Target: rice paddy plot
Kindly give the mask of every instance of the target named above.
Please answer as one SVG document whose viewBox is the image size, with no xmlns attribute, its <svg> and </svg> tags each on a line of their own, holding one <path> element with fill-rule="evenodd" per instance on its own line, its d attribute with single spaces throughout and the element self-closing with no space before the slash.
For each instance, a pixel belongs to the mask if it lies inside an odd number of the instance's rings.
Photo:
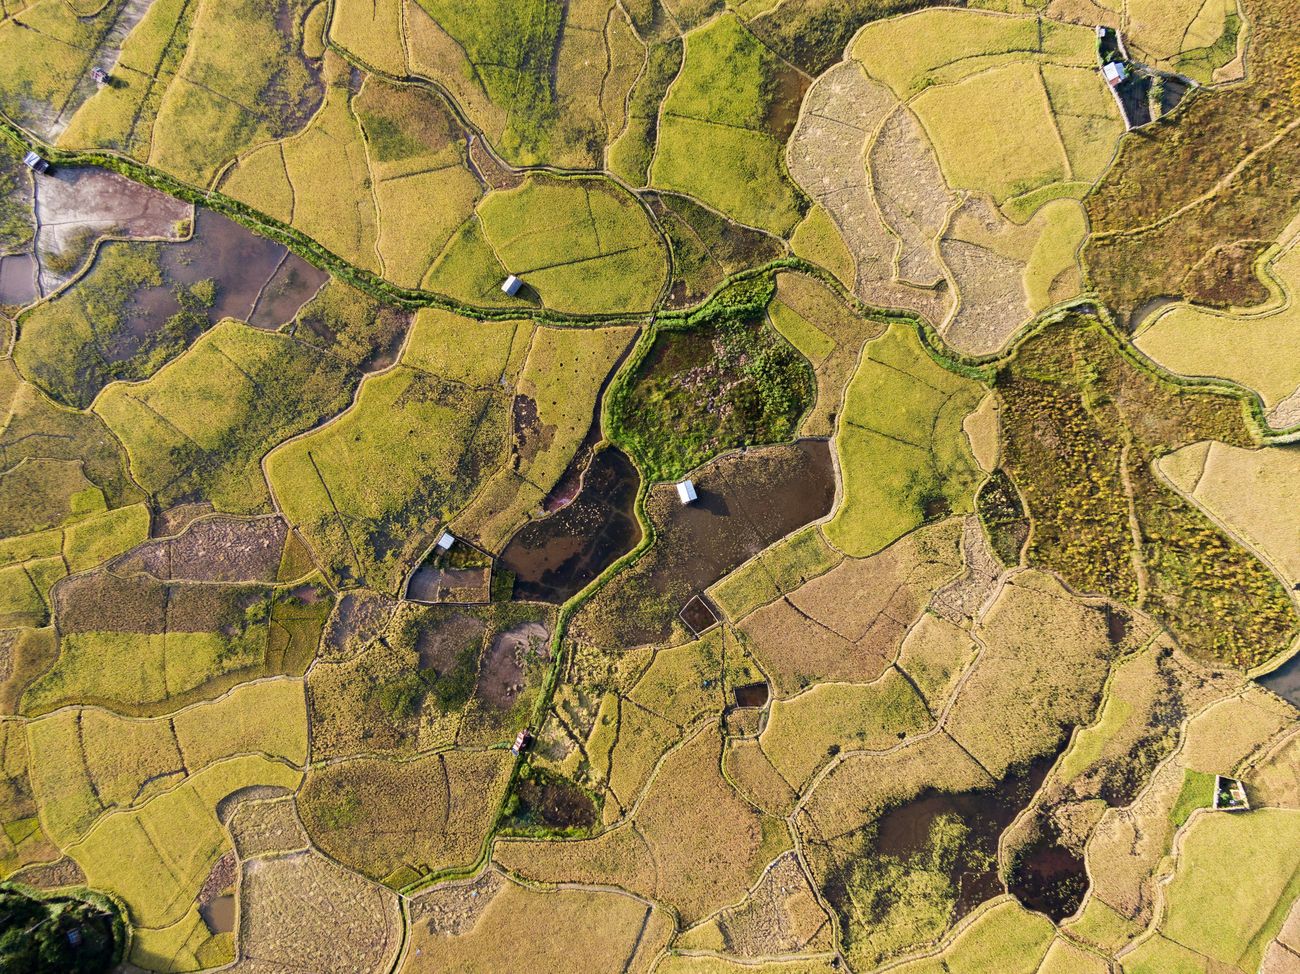
<svg viewBox="0 0 1300 974">
<path fill-rule="evenodd" d="M 275 449 L 264 461 L 268 480 L 284 514 L 305 537 L 337 581 L 353 584 L 364 582 L 395 593 L 411 567 L 435 540 L 434 529 L 465 503 L 498 461 L 504 444 L 506 404 L 500 392 L 465 389 L 404 365 L 364 381 L 353 407 L 331 423 Z"/>
<path fill-rule="evenodd" d="M 660 117 L 657 148 L 649 177 L 653 186 L 682 192 L 703 201 L 743 224 L 783 235 L 792 231 L 802 215 L 803 202 L 792 184 L 785 178 L 779 160 L 780 142 L 787 137 L 807 82 L 768 51 L 734 14 L 726 13 L 687 35 L 684 66 L 666 96 Z M 713 159 L 709 166 L 699 166 L 700 152 Z"/>
<path fill-rule="evenodd" d="M 190 350 L 144 383 L 110 385 L 97 399 L 94 409 L 125 443 L 135 478 L 165 506 L 186 500 L 208 500 L 222 510 L 242 514 L 266 512 L 270 505 L 260 462 L 267 449 L 344 408 L 360 377 L 337 361 L 286 335 L 266 333 L 228 319 L 207 332 Z"/>
<path fill-rule="evenodd" d="M 667 273 L 667 251 L 635 197 L 606 180 L 594 177 L 566 178 L 530 176 L 519 188 L 492 192 L 480 202 L 477 212 L 484 238 L 508 273 L 518 276 L 544 306 L 558 311 L 635 313 L 649 310 L 658 297 Z"/>
<path fill-rule="evenodd" d="M 895 323 L 883 336 L 869 343 L 846 394 L 837 446 L 844 485 L 844 500 L 826 529 L 828 541 L 854 558 L 872 554 L 924 522 L 971 509 L 978 471 L 961 423 L 976 407 L 983 392 L 976 383 L 948 372 L 926 355 L 912 330 Z"/>
</svg>

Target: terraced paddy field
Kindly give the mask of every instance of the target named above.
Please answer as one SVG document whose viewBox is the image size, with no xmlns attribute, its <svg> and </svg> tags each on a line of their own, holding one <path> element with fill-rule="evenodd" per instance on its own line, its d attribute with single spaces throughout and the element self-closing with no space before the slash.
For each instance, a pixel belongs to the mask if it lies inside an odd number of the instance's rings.
<svg viewBox="0 0 1300 974">
<path fill-rule="evenodd" d="M 1292 0 L 975 1 L 954 7 L 914 0 L 0 0 L 0 970 L 119 974 L 566 971 L 600 974 L 1288 974 L 1300 966 L 1300 352 L 1293 298 L 1300 281 L 1296 14 Z"/>
</svg>

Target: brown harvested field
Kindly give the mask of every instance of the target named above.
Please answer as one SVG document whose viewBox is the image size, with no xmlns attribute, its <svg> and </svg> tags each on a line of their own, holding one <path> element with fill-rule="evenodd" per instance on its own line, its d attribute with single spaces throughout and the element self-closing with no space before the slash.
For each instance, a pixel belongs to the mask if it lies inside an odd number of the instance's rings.
<svg viewBox="0 0 1300 974">
<path fill-rule="evenodd" d="M 984 648 L 945 722 L 946 729 L 996 778 L 1003 778 L 1008 768 L 1053 751 L 1064 741 L 1073 726 L 1091 722 L 1110 666 L 1119 649 L 1109 640 L 1106 612 L 1072 597 L 1052 577 L 1027 571 L 1008 582 L 975 631 Z"/>
<path fill-rule="evenodd" d="M 1261 805 L 1285 808 L 1300 808 L 1300 734 L 1293 733 L 1252 763 L 1249 774 L 1252 802 L 1257 806 Z"/>
<path fill-rule="evenodd" d="M 255 794 L 248 796 L 233 796 L 220 811 L 230 834 L 238 858 L 246 861 L 258 857 L 306 850 L 310 842 L 298 816 L 295 799 L 290 795 L 259 797 Z"/>
<path fill-rule="evenodd" d="M 350 658 L 356 655 L 365 644 L 378 637 L 386 628 L 397 605 L 396 600 L 384 594 L 361 590 L 347 593 L 340 597 L 326 625 L 322 641 L 321 656 L 325 659 L 337 660 Z"/>
<path fill-rule="evenodd" d="M 977 515 L 970 515 L 965 518 L 962 529 L 961 549 L 966 568 L 961 576 L 936 591 L 929 606 L 939 615 L 958 626 L 978 618 L 995 590 L 1002 571 L 1002 567 L 991 547 L 986 533 Z"/>
<path fill-rule="evenodd" d="M 789 852 L 777 858 L 742 903 L 725 909 L 706 924 L 686 932 L 678 941 L 678 946 L 687 949 L 718 949 L 741 958 L 765 958 L 782 954 L 826 951 L 833 947 L 831 921 L 817 899 L 795 853 Z"/>
<path fill-rule="evenodd" d="M 239 950 L 242 960 L 241 969 L 260 973 L 290 969 L 378 971 L 391 964 L 402 941 L 402 919 L 396 894 L 364 879 L 315 852 L 306 850 L 287 853 L 271 853 L 242 861 L 239 883 Z"/>
<path fill-rule="evenodd" d="M 798 124 L 789 143 L 787 156 L 791 177 L 831 215 L 857 265 L 857 296 L 875 305 L 917 311 L 937 326 L 944 320 L 953 300 L 947 293 L 895 283 L 894 265 L 897 243 L 865 188 L 868 182 L 862 157 L 869 137 L 898 102 L 888 87 L 868 78 L 860 63 L 848 59 L 824 72 L 808 91 Z"/>
<path fill-rule="evenodd" d="M 363 757 L 310 770 L 300 794 L 302 820 L 314 842 L 325 854 L 378 881 L 406 866 L 422 872 L 472 864 L 494 820 L 512 764 L 509 751 L 445 752 L 402 762 Z"/>
<path fill-rule="evenodd" d="M 162 581 L 259 582 L 276 582 L 288 532 L 286 523 L 278 516 L 247 518 L 216 516 L 192 522 L 178 536 L 150 541 L 123 555 L 110 564 L 110 570 L 121 576 L 143 571 Z"/>
<path fill-rule="evenodd" d="M 511 871 L 540 882 L 615 883 L 674 908 L 685 926 L 744 895 L 766 864 L 790 844 L 783 822 L 762 814 L 740 798 L 721 776 L 719 769 L 721 742 L 717 731 L 711 727 L 699 733 L 665 760 L 630 822 L 595 839 L 557 842 L 497 841 L 493 858 Z"/>
<path fill-rule="evenodd" d="M 787 696 L 810 684 L 829 680 L 868 681 L 880 675 L 896 655 L 907 630 L 923 610 L 935 587 L 958 572 L 961 562 L 958 541 L 961 521 L 950 520 L 913 532 L 880 553 L 865 559 L 846 559 L 829 571 L 795 589 L 787 596 L 747 616 L 740 627 L 755 657 L 773 678 L 777 696 Z"/>
<path fill-rule="evenodd" d="M 462 889 L 461 896 L 470 903 L 469 894 L 478 894 L 486 903 L 472 905 L 476 915 L 471 923 L 448 923 L 440 917 L 423 917 L 419 898 L 414 901 L 411 939 L 401 971 L 405 974 L 432 974 L 449 970 L 472 972 L 535 970 L 564 974 L 645 969 L 667 940 L 672 921 L 646 901 L 610 890 L 562 889 L 550 892 L 529 889 L 509 880 L 497 881 L 483 890 L 481 882 Z M 433 894 L 448 901 L 455 891 L 436 888 Z"/>
<path fill-rule="evenodd" d="M 944 272 L 935 255 L 935 241 L 948 223 L 949 212 L 958 199 L 947 185 L 930 141 L 915 114 L 907 106 L 899 105 L 886 117 L 869 149 L 867 159 L 872 199 L 884 223 L 897 237 L 897 247 L 893 256 L 896 278 L 900 283 L 932 288 L 944 279 Z"/>
</svg>

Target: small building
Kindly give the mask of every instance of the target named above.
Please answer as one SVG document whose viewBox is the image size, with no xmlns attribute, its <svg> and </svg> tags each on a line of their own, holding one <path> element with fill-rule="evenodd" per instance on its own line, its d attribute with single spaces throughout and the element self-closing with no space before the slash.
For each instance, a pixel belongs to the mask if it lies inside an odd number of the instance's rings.
<svg viewBox="0 0 1300 974">
<path fill-rule="evenodd" d="M 80 927 L 75 927 L 67 931 L 66 938 L 69 945 L 75 948 L 80 947 L 84 939 Z"/>
<path fill-rule="evenodd" d="M 511 749 L 513 754 L 518 755 L 522 754 L 532 742 L 533 738 L 531 732 L 526 728 L 519 732 Z"/>
<path fill-rule="evenodd" d="M 1243 783 L 1239 780 L 1216 774 L 1214 799 L 1212 807 L 1216 810 L 1241 811 L 1248 811 L 1250 807 Z"/>
<path fill-rule="evenodd" d="M 456 539 L 450 532 L 444 531 L 437 540 L 436 547 L 439 552 L 447 552 L 454 546 Z"/>
<path fill-rule="evenodd" d="M 1103 76 L 1107 82 L 1112 88 L 1116 88 L 1128 78 L 1128 71 L 1125 65 L 1120 62 L 1109 62 L 1104 65 L 1102 69 Z"/>
<path fill-rule="evenodd" d="M 514 275 L 509 275 L 501 286 L 502 291 L 509 296 L 515 296 L 519 291 L 522 285 L 522 281 Z"/>
<path fill-rule="evenodd" d="M 688 505 L 698 500 L 698 494 L 696 488 L 692 480 L 686 479 L 676 485 L 677 492 L 680 500 L 683 505 Z"/>
<path fill-rule="evenodd" d="M 29 151 L 24 158 L 25 165 L 34 172 L 38 174 L 44 174 L 48 173 L 50 166 L 49 162 L 34 151 Z"/>
<path fill-rule="evenodd" d="M 109 83 L 110 77 L 107 71 L 101 67 L 97 66 L 92 69 L 91 75 L 94 81 L 98 86 L 103 87 Z"/>
<path fill-rule="evenodd" d="M 1102 25 L 1096 25 L 1096 36 L 1100 39 L 1105 39 L 1107 32 L 1107 28 Z"/>
</svg>

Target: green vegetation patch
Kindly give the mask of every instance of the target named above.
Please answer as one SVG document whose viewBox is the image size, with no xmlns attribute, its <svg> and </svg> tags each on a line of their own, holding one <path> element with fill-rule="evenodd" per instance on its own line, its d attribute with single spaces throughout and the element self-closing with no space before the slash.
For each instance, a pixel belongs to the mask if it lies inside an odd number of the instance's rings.
<svg viewBox="0 0 1300 974">
<path fill-rule="evenodd" d="M 155 328 L 150 327 L 148 310 L 135 307 L 136 293 L 165 285 L 160 263 L 161 245 L 154 243 L 111 242 L 103 245 L 90 272 L 68 291 L 53 300 L 36 306 L 19 319 L 20 339 L 15 348 L 15 361 L 24 374 L 58 401 L 81 408 L 88 407 L 102 388 L 112 381 L 145 379 L 179 354 L 210 325 L 206 313 L 214 297 L 212 281 L 173 288 L 179 309 Z"/>
<path fill-rule="evenodd" d="M 1029 534 L 1029 523 L 1018 491 L 1004 470 L 997 469 L 980 488 L 976 498 L 976 509 L 994 552 L 1002 563 L 1007 566 L 1019 565 L 1022 550 Z"/>
<path fill-rule="evenodd" d="M 1196 809 L 1211 808 L 1214 802 L 1216 775 L 1187 769 L 1185 773 L 1184 782 L 1173 807 L 1170 812 L 1170 818 L 1176 827 L 1182 826 Z"/>
<path fill-rule="evenodd" d="M 998 374 L 995 385 L 1005 404 L 1006 469 L 1020 487 L 1035 525 L 1026 555 L 1029 562 L 1056 570 L 1076 591 L 1097 593 L 1139 605 L 1175 631 L 1186 650 L 1198 656 L 1249 669 L 1286 648 L 1300 623 L 1282 585 L 1267 568 L 1157 477 L 1152 461 L 1192 442 L 1210 438 L 1241 447 L 1251 444 L 1240 399 L 1221 393 L 1189 390 L 1134 363 L 1123 351 L 1117 339 L 1099 320 L 1072 315 L 1053 323 L 1026 341 Z"/>
<path fill-rule="evenodd" d="M 32 241 L 34 234 L 33 193 L 31 178 L 21 161 L 20 155 L 8 144 L 0 148 L 0 253 L 16 253 L 26 248 Z"/>
<path fill-rule="evenodd" d="M 771 282 L 765 278 L 737 285 L 727 300 L 711 306 L 709 311 L 687 320 L 682 328 L 661 326 L 639 345 L 632 362 L 610 390 L 606 420 L 610 436 L 632 455 L 649 481 L 675 478 L 732 447 L 782 442 L 793 438 L 798 422 L 813 402 L 814 378 L 806 360 L 769 325 L 753 313 L 771 300 Z"/>
<path fill-rule="evenodd" d="M 0 360 L 0 395 L 10 403 L 8 419 L 0 428 L 0 451 L 5 469 L 12 474 L 25 459 L 35 465 L 21 476 L 32 478 L 24 502 L 15 506 L 16 493 L 5 499 L 11 503 L 0 504 L 0 512 L 14 518 L 0 534 L 32 530 L 18 525 L 23 518 L 52 524 L 77 509 L 76 496 L 90 484 L 102 491 L 104 504 L 116 508 L 144 498 L 128 477 L 125 451 L 98 416 L 57 406 L 31 384 L 20 381 L 10 361 Z M 80 467 L 80 476 L 69 475 L 70 466 Z M 55 516 L 37 514 L 41 511 L 56 512 Z"/>
<path fill-rule="evenodd" d="M 548 128 L 556 119 L 555 89 L 552 71 L 566 9 L 561 0 L 504 0 L 485 9 L 450 0 L 417 0 L 420 6 L 462 47 L 478 82 L 491 100 L 509 116 L 506 127 L 496 144 L 511 160 L 524 165 L 541 162 L 549 146 Z"/>
<path fill-rule="evenodd" d="M 5 970 L 76 974 L 106 974 L 120 961 L 125 944 L 126 930 L 116 907 L 107 897 L 34 896 L 27 890 L 7 883 L 0 885 L 0 964 Z"/>
<path fill-rule="evenodd" d="M 837 444 L 845 500 L 826 529 L 827 539 L 839 549 L 856 558 L 872 554 L 928 520 L 971 511 L 979 471 L 962 428 L 963 419 L 976 408 L 983 393 L 979 384 L 946 371 L 923 351 L 914 328 L 894 323 L 884 335 L 869 344 L 847 392 Z"/>
</svg>

